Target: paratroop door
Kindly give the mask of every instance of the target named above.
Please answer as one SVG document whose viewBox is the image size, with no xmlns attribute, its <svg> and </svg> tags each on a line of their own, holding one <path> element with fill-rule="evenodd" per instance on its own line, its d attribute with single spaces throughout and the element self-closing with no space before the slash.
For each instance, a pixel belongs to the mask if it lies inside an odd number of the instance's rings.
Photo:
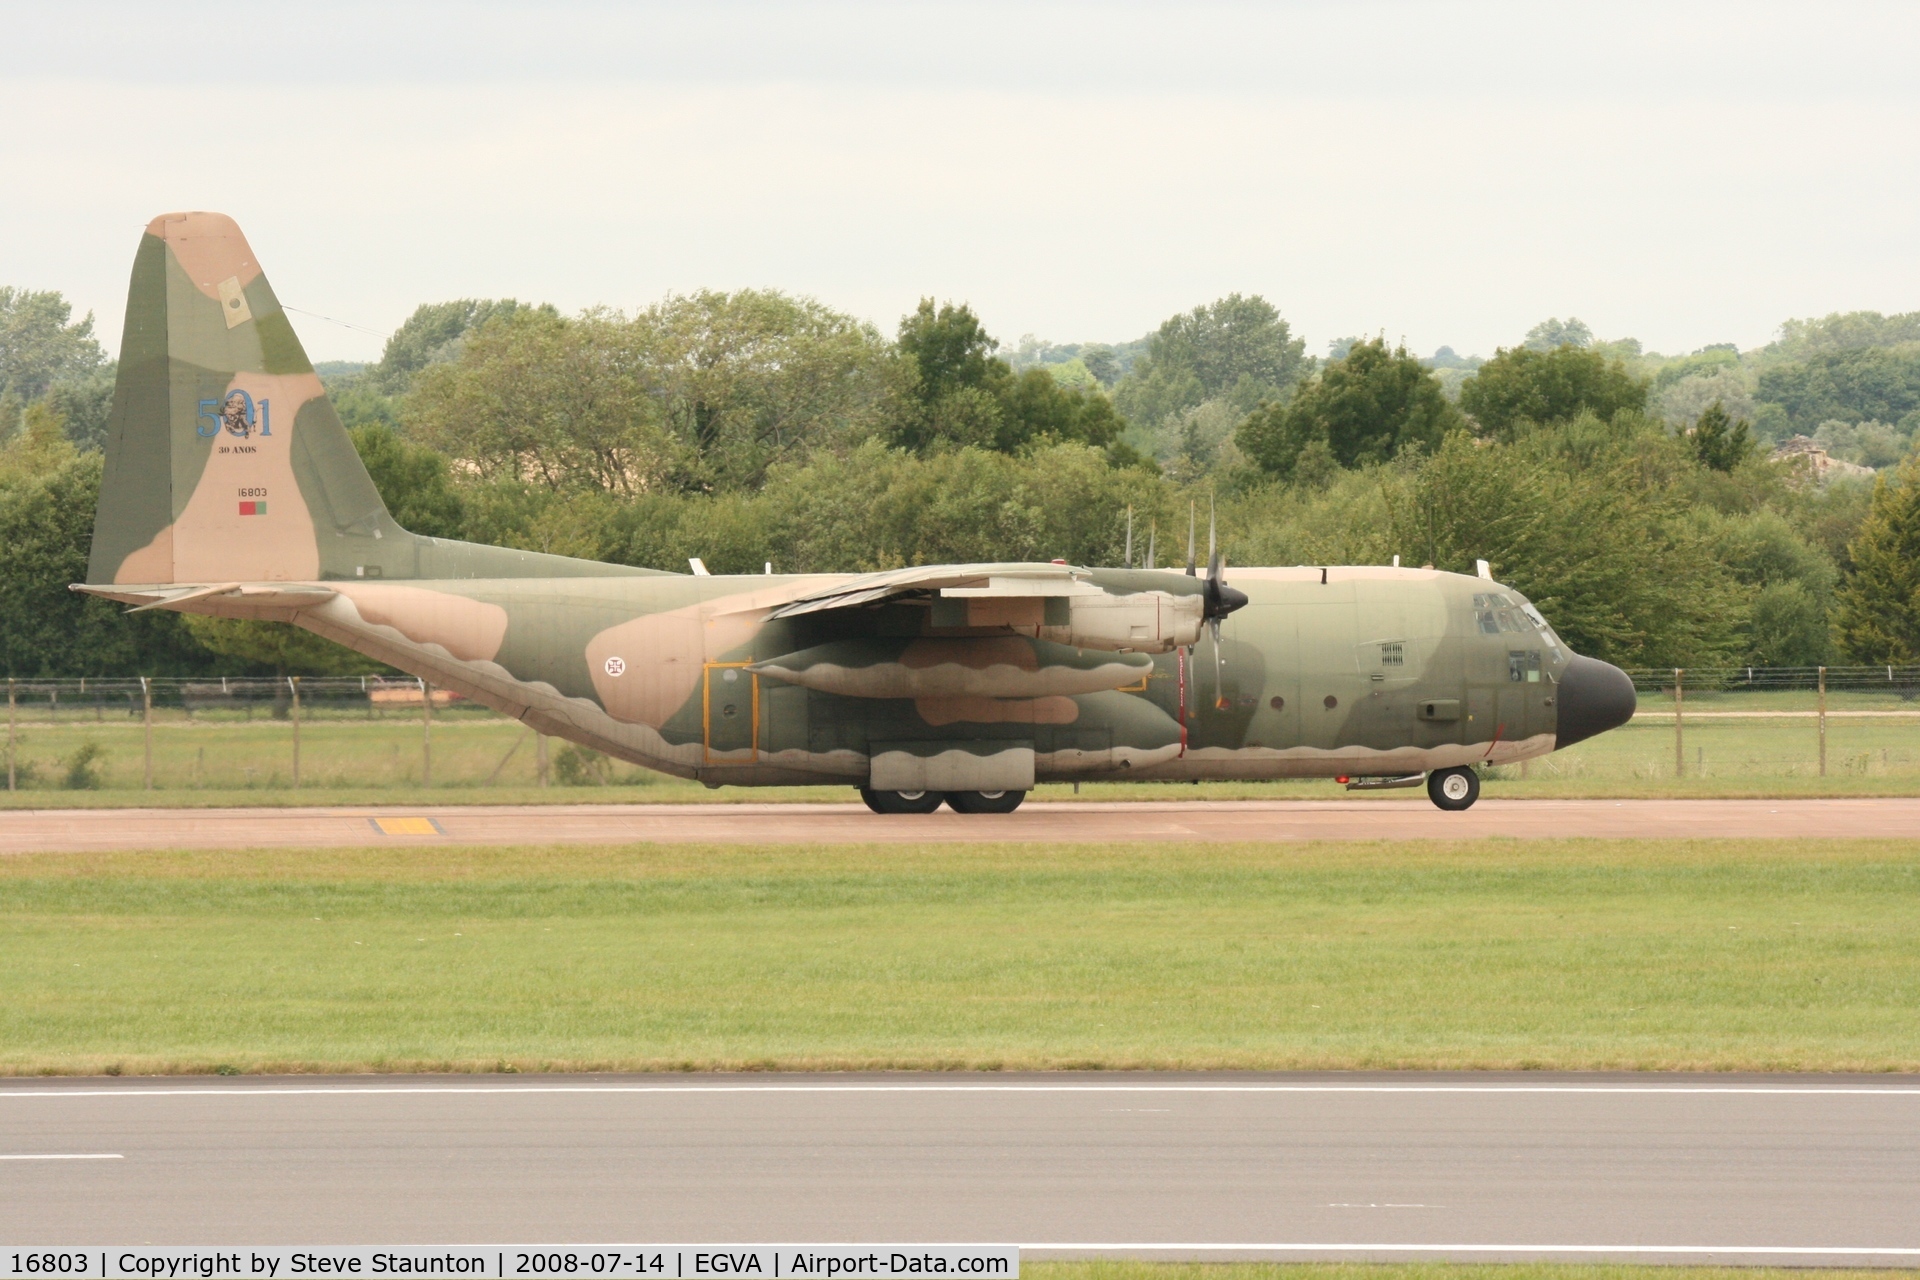
<svg viewBox="0 0 1920 1280">
<path fill-rule="evenodd" d="M 759 718 L 758 677 L 740 664 L 707 664 L 704 672 L 703 705 L 706 753 L 709 759 L 755 759 Z"/>
</svg>

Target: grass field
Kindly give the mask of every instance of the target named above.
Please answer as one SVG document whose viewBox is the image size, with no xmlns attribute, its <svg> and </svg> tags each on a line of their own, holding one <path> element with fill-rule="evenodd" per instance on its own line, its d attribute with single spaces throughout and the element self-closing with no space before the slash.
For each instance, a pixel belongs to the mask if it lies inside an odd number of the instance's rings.
<svg viewBox="0 0 1920 1280">
<path fill-rule="evenodd" d="M 58 720 L 27 722 L 17 730 L 18 791 L 0 791 L 0 806 L 261 805 L 340 803 L 792 802 L 855 799 L 851 786 L 713 789 L 611 761 L 586 759 L 565 744 L 549 740 L 549 786 L 540 786 L 538 743 L 524 726 L 470 708 L 438 717 L 432 727 L 430 762 L 421 725 L 416 718 L 364 719 L 350 716 L 310 719 L 300 727 L 301 788 L 293 789 L 293 727 L 264 713 L 254 719 L 200 717 L 165 720 L 153 729 L 155 790 L 144 790 L 145 736 L 142 725 L 122 712 L 93 719 L 83 708 Z M 1913 718 L 1829 720 L 1827 774 L 1819 774 L 1817 726 L 1810 720 L 1687 720 L 1681 740 L 1686 772 L 1677 777 L 1672 720 L 1645 719 L 1540 760 L 1492 770 L 1486 795 L 1513 797 L 1682 797 L 1920 795 L 1920 715 Z M 1330 780 L 1271 783 L 1146 784 L 1098 783 L 1042 786 L 1035 798 L 1123 800 L 1212 798 L 1327 799 L 1349 795 Z M 95 754 L 77 778 L 73 761 L 89 747 Z M 1353 793 L 1405 798 L 1407 792 Z"/>
<path fill-rule="evenodd" d="M 768 849 L 674 846 L 17 856 L 0 864 L 0 1072 L 666 1068 L 1479 1068 L 1920 1069 L 1920 846 L 1902 842 L 1501 842 L 1476 845 L 1160 846 L 1132 849 L 917 846 Z"/>
</svg>

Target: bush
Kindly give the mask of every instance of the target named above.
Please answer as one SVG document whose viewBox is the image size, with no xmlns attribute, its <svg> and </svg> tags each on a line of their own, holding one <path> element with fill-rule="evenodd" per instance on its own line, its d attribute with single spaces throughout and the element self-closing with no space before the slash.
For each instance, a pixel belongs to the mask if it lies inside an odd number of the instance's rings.
<svg viewBox="0 0 1920 1280">
<path fill-rule="evenodd" d="M 81 743 L 64 762 L 65 772 L 62 783 L 64 788 L 70 790 L 98 790 L 102 784 L 100 770 L 105 754 L 104 749 L 95 741 L 89 740 Z"/>
<path fill-rule="evenodd" d="M 553 770 L 559 785 L 570 787 L 607 785 L 611 780 L 611 761 L 604 754 L 569 742 L 559 750 L 553 760 Z"/>
</svg>

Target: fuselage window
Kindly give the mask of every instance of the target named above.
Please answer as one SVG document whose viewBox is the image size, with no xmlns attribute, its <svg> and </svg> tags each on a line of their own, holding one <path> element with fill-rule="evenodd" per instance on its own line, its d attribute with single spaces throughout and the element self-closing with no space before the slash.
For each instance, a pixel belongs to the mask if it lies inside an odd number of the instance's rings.
<svg viewBox="0 0 1920 1280">
<path fill-rule="evenodd" d="M 1540 681 L 1541 664 L 1541 653 L 1537 650 L 1509 651 L 1509 681 L 1518 682 L 1536 683 Z"/>
</svg>

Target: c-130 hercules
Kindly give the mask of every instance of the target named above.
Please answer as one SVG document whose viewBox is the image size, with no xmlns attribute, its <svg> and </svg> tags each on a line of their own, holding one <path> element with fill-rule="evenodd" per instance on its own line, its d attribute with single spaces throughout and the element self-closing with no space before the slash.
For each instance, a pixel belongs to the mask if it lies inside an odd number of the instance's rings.
<svg viewBox="0 0 1920 1280">
<path fill-rule="evenodd" d="M 860 575 L 685 575 L 419 536 L 400 528 L 386 509 L 238 226 L 224 214 L 164 214 L 147 226 L 134 265 L 87 582 L 76 589 L 139 606 L 295 624 L 558 736 L 655 770 L 716 785 L 853 784 L 876 812 L 1011 812 L 1037 781 L 1333 778 L 1360 787 L 1426 784 L 1435 805 L 1461 811 L 1478 797 L 1477 765 L 1537 757 L 1626 722 L 1634 709 L 1633 686 L 1618 668 L 1571 653 L 1527 599 L 1490 580 L 1425 569 L 1350 567 L 1235 568 L 1230 587 L 1217 551 L 1201 576 L 1156 568 L 1087 568 L 1059 562 L 943 565 Z"/>
</svg>

